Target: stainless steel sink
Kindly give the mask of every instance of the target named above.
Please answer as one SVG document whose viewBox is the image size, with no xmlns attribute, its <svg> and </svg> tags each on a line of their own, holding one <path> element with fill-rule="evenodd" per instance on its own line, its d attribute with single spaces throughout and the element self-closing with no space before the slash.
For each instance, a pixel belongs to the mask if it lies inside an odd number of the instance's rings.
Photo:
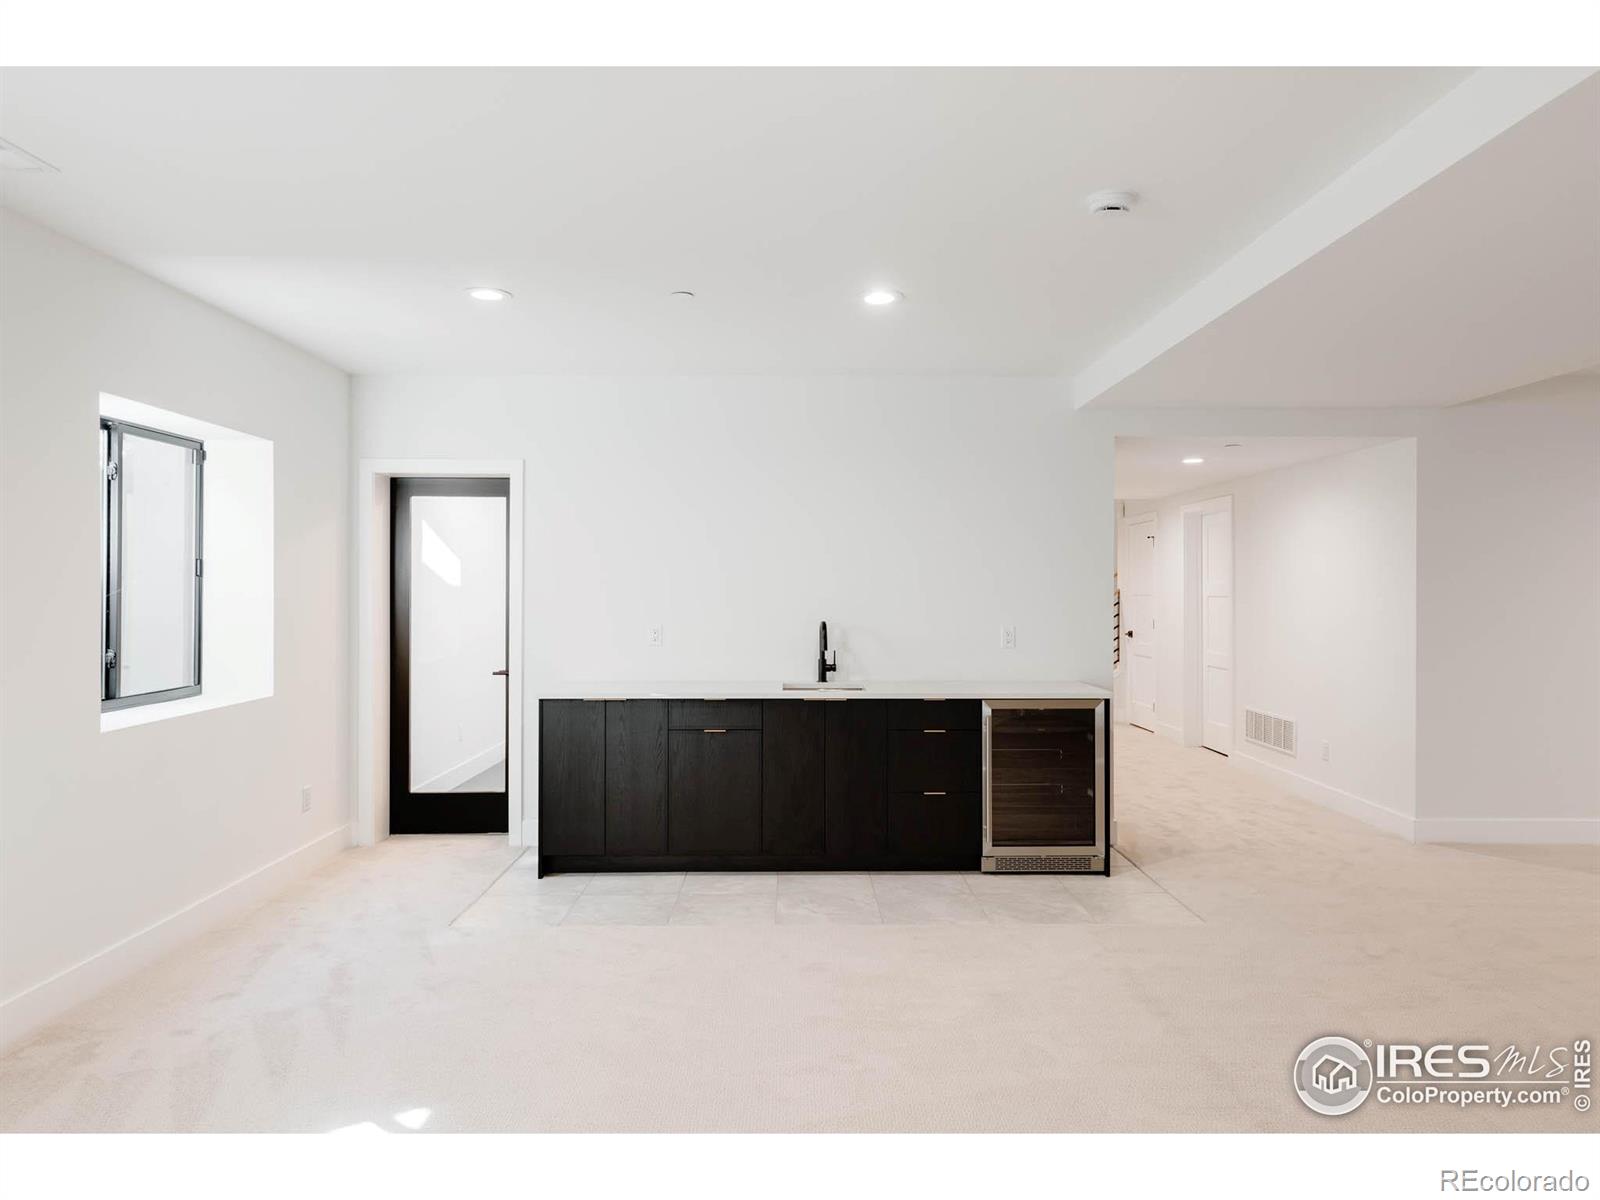
<svg viewBox="0 0 1600 1200">
<path fill-rule="evenodd" d="M 860 691 L 864 690 L 864 685 L 856 685 L 832 683 L 792 682 L 786 682 L 781 685 L 783 691 Z"/>
</svg>

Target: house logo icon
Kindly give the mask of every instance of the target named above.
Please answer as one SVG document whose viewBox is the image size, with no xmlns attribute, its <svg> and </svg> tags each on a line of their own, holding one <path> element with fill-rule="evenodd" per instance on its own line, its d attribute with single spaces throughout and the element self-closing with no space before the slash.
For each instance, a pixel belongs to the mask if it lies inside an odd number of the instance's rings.
<svg viewBox="0 0 1600 1200">
<path fill-rule="evenodd" d="M 1323 1115 L 1335 1116 L 1349 1113 L 1362 1104 L 1372 1090 L 1374 1079 L 1373 1065 L 1365 1049 L 1356 1042 L 1337 1036 L 1326 1036 L 1314 1040 L 1302 1050 L 1294 1066 L 1294 1087 L 1302 1102 L 1313 1111 Z"/>
</svg>

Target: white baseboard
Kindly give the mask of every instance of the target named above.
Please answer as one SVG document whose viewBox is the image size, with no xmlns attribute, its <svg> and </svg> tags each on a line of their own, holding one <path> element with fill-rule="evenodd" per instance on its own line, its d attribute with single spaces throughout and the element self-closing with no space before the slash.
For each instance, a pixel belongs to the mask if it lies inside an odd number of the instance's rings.
<svg viewBox="0 0 1600 1200">
<path fill-rule="evenodd" d="M 1507 844 L 1535 845 L 1546 844 L 1600 845 L 1600 818 L 1557 818 L 1515 817 L 1511 818 L 1419 818 L 1416 822 L 1416 841 L 1434 843 Z"/>
<path fill-rule="evenodd" d="M 413 789 L 418 792 L 431 792 L 448 791 L 467 781 L 506 758 L 506 744 L 502 741 L 485 748 L 439 773 Z"/>
<path fill-rule="evenodd" d="M 1417 841 L 1415 818 L 1351 793 L 1311 779 L 1279 764 L 1236 749 L 1229 760 L 1254 772 L 1278 780 L 1296 794 L 1319 805 L 1352 817 L 1409 841 Z"/>
<path fill-rule="evenodd" d="M 536 819 L 524 819 L 521 824 L 521 845 L 530 850 L 537 850 L 538 824 Z"/>
<path fill-rule="evenodd" d="M 326 862 L 349 844 L 349 824 L 341 825 L 48 978 L 0 1002 L 0 1051 L 10 1046 L 108 986 L 136 972 L 176 946 L 271 897 L 285 885 Z"/>
</svg>

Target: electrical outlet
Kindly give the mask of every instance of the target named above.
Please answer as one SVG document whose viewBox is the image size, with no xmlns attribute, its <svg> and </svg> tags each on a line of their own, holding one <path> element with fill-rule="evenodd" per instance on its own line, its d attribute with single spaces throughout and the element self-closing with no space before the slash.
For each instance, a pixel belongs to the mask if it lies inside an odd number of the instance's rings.
<svg viewBox="0 0 1600 1200">
<path fill-rule="evenodd" d="M 1002 631 L 1001 649 L 1016 649 L 1016 627 L 1013 625 L 1004 625 Z"/>
<path fill-rule="evenodd" d="M 308 785 L 301 788 L 301 813 L 310 812 L 312 803 L 312 788 Z"/>
<path fill-rule="evenodd" d="M 1322 740 L 1320 745 L 1321 749 L 1321 760 L 1324 762 L 1330 762 L 1330 746 L 1328 740 Z"/>
<path fill-rule="evenodd" d="M 648 645 L 654 647 L 659 647 L 663 645 L 664 637 L 664 628 L 660 625 L 653 625 L 648 628 L 647 641 Z"/>
</svg>

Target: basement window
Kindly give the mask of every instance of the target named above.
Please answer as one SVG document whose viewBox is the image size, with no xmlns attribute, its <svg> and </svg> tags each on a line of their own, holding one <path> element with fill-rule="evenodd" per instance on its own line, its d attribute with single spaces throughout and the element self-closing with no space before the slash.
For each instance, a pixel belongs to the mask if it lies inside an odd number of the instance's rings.
<svg viewBox="0 0 1600 1200">
<path fill-rule="evenodd" d="M 102 479 L 101 516 L 102 580 L 102 711 L 108 711 L 196 696 L 201 692 L 201 631 L 203 572 L 201 541 L 205 451 L 202 441 L 121 421 L 102 418 L 100 429 Z"/>
</svg>

